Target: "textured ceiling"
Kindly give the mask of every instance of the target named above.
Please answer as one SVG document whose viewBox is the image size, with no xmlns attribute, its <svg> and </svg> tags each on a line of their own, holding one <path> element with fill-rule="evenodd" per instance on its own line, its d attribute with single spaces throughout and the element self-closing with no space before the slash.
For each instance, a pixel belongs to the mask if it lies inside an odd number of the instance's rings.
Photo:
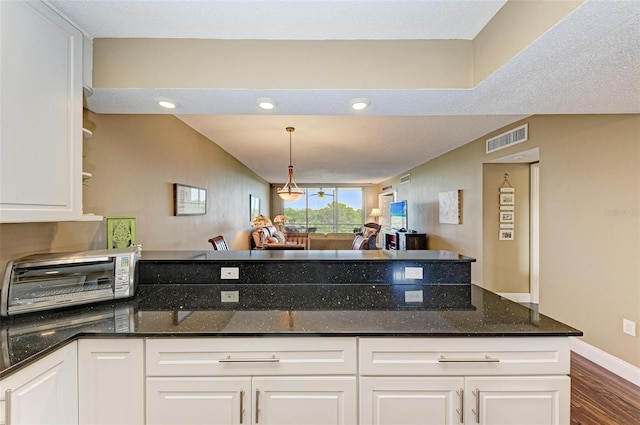
<svg viewBox="0 0 640 425">
<path fill-rule="evenodd" d="M 283 128 L 294 125 L 293 148 L 296 182 L 301 183 L 378 183 L 497 129 L 532 114 L 640 113 L 640 1 L 615 2 L 588 0 L 479 84 L 471 89 L 347 90 L 157 89 L 96 88 L 94 96 L 88 99 L 90 109 L 100 113 L 163 113 L 149 100 L 158 95 L 179 100 L 178 118 L 228 151 L 269 182 L 280 183 L 285 179 L 288 160 L 288 135 Z M 49 1 L 93 37 L 191 37 L 241 39 L 432 39 L 449 38 L 472 39 L 505 2 L 435 1 L 238 1 Z M 371 99 L 371 108 L 356 114 L 347 109 L 345 99 L 364 96 Z M 256 113 L 255 99 L 267 95 L 279 101 L 277 110 L 264 114 Z"/>
</svg>

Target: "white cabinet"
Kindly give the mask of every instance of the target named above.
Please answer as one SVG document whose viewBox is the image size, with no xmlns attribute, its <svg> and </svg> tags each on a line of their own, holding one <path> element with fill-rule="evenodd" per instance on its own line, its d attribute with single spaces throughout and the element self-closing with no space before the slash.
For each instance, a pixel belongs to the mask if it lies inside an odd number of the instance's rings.
<svg viewBox="0 0 640 425">
<path fill-rule="evenodd" d="M 464 379 L 459 377 L 446 377 L 442 378 L 428 377 L 361 377 L 360 382 L 360 424 L 390 425 L 449 425 L 461 423 L 462 413 Z"/>
<path fill-rule="evenodd" d="M 311 425 L 316 424 L 330 425 L 355 424 L 357 415 L 356 382 L 355 376 L 336 376 L 328 377 L 306 376 L 276 376 L 266 377 L 147 377 L 147 425 L 174 425 L 183 424 L 198 425 L 223 424 L 228 425 L 253 423 L 266 425 L 271 424 Z"/>
<path fill-rule="evenodd" d="M 254 405 L 253 416 L 255 424 L 272 425 L 282 425 L 286 424 L 295 425 L 344 425 L 348 424 L 355 425 L 357 421 L 357 388 L 355 376 L 308 376 L 286 377 L 253 377 L 253 389 Z"/>
<path fill-rule="evenodd" d="M 80 339 L 78 349 L 79 414 L 79 423 L 90 425 L 131 425 L 144 423 L 144 352 L 142 339 L 121 338 L 117 339 Z"/>
<path fill-rule="evenodd" d="M 146 344 L 147 392 L 146 415 L 148 424 L 249 424 L 344 425 L 357 423 L 357 347 L 355 338 L 218 338 L 204 339 L 149 339 Z"/>
<path fill-rule="evenodd" d="M 41 1 L 0 1 L 0 57 L 0 83 L 2 119 L 0 123 L 0 222 L 68 221 L 82 219 L 82 76 L 83 34 Z"/>
<path fill-rule="evenodd" d="M 360 424 L 400 425 L 429 423 L 440 424 L 485 424 L 560 425 L 569 423 L 570 409 L 569 349 L 567 338 L 448 338 L 398 339 L 362 338 L 359 345 L 360 389 Z"/>
<path fill-rule="evenodd" d="M 77 351 L 77 342 L 72 342 L 23 369 L 0 381 L 0 391 L 4 398 L 2 413 L 2 423 L 14 425 L 62 425 L 78 423 Z"/>
<path fill-rule="evenodd" d="M 252 402 L 251 377 L 149 377 L 146 382 L 146 398 L 147 424 L 162 425 L 178 424 L 203 425 L 221 425 L 244 424 L 250 423 Z"/>
<path fill-rule="evenodd" d="M 501 377 L 481 377 L 465 378 L 465 413 L 468 418 L 465 423 L 476 423 L 486 425 L 517 424 L 522 425 L 563 425 L 569 423 L 570 413 L 570 378 L 566 376 L 505 376 Z"/>
</svg>

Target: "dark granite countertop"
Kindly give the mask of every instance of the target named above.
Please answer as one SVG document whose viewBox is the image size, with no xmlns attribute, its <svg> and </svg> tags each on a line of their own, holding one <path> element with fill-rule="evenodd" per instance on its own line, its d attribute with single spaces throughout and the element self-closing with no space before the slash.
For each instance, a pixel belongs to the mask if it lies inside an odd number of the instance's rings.
<svg viewBox="0 0 640 425">
<path fill-rule="evenodd" d="M 389 285 L 367 284 L 241 285 L 237 284 L 213 285 L 175 285 L 139 285 L 137 295 L 131 299 L 40 313 L 33 313 L 2 319 L 0 326 L 1 349 L 0 354 L 0 377 L 10 374 L 60 346 L 79 337 L 138 337 L 161 336 L 173 337 L 268 336 L 353 336 L 400 337 L 496 337 L 581 336 L 580 331 L 474 285 Z M 405 302 L 405 291 L 422 291 L 424 299 L 422 303 Z M 237 291 L 239 295 L 239 302 L 222 303 L 220 291 Z"/>
<path fill-rule="evenodd" d="M 156 261 L 183 262 L 190 259 L 195 261 L 204 260 L 247 261 L 255 260 L 260 261 L 280 260 L 295 261 L 360 261 L 364 260 L 377 261 L 399 261 L 442 262 L 476 262 L 475 258 L 465 256 L 451 251 L 439 250 L 418 250 L 400 251 L 378 250 L 237 250 L 235 251 L 143 251 L 140 259 L 144 260 Z"/>
</svg>

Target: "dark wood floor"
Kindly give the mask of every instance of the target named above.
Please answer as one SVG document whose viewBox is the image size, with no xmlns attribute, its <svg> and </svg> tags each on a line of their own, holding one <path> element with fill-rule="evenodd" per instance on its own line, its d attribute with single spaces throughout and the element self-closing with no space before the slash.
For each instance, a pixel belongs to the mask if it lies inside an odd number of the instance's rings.
<svg viewBox="0 0 640 425">
<path fill-rule="evenodd" d="M 586 359 L 572 352 L 571 357 L 571 425 L 640 425 L 640 388 Z"/>
</svg>

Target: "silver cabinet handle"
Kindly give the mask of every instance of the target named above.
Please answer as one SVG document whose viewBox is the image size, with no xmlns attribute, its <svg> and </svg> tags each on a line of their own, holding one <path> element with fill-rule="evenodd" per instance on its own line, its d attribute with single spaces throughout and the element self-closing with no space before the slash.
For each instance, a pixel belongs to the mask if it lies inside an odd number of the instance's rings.
<svg viewBox="0 0 640 425">
<path fill-rule="evenodd" d="M 242 424 L 243 424 L 244 409 L 244 396 L 245 392 L 244 390 L 240 390 L 240 419 L 239 423 Z"/>
<path fill-rule="evenodd" d="M 259 422 L 259 404 L 260 390 L 258 389 L 256 389 L 256 393 L 255 412 L 255 424 L 257 425 Z"/>
<path fill-rule="evenodd" d="M 476 423 L 480 423 L 480 391 L 481 390 L 477 389 L 476 390 L 472 392 L 476 398 L 476 406 L 475 410 L 471 410 L 475 413 L 476 419 Z"/>
<path fill-rule="evenodd" d="M 482 358 L 448 358 L 442 355 L 438 358 L 438 362 L 443 363 L 462 363 L 466 362 L 477 363 L 495 363 L 500 362 L 500 359 L 491 357 L 486 355 Z"/>
<path fill-rule="evenodd" d="M 460 390 L 455 392 L 460 396 L 460 408 L 456 410 L 459 414 L 460 418 L 460 423 L 464 424 L 464 389 L 460 389 Z"/>
<path fill-rule="evenodd" d="M 6 425 L 10 425 L 11 423 L 11 398 L 12 390 L 8 388 L 5 392 L 4 405 L 5 403 L 5 413 L 4 424 Z"/>
<path fill-rule="evenodd" d="M 221 363 L 276 363 L 280 361 L 280 359 L 275 357 L 275 355 L 270 358 L 231 358 L 231 356 L 227 356 L 227 358 L 219 359 L 218 362 Z"/>
</svg>

